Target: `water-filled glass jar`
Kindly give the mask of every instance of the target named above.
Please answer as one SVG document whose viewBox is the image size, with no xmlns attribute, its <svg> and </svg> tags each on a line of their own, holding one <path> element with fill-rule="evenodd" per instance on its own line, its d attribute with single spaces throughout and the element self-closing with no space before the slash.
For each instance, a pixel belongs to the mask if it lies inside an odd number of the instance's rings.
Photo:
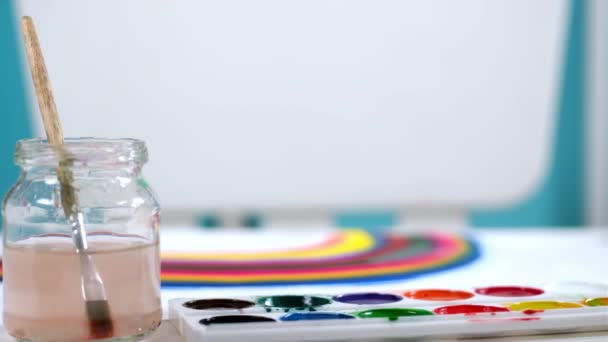
<svg viewBox="0 0 608 342">
<path fill-rule="evenodd" d="M 79 206 L 82 214 L 88 247 L 84 253 L 91 263 L 94 270 L 100 277 L 109 307 L 112 324 L 110 340 L 137 340 L 154 330 L 161 322 L 159 239 L 160 208 L 154 193 L 144 179 L 141 170 L 147 159 L 147 151 L 144 142 L 132 139 L 75 138 L 64 140 Z M 72 229 L 63 211 L 60 185 L 57 175 L 59 156 L 43 139 L 20 140 L 16 146 L 15 161 L 21 168 L 21 175 L 6 196 L 3 205 L 3 240 L 4 324 L 9 334 L 23 341 L 75 341 L 100 339 L 91 330 L 91 314 L 87 315 L 82 275 L 83 259 L 73 240 Z"/>
</svg>

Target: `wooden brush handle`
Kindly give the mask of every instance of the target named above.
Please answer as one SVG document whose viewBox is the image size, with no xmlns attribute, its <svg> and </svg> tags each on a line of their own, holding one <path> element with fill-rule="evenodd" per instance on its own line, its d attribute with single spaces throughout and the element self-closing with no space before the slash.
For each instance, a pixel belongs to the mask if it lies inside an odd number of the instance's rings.
<svg viewBox="0 0 608 342">
<path fill-rule="evenodd" d="M 55 150 L 59 156 L 59 164 L 57 168 L 57 175 L 61 188 L 61 200 L 66 219 L 73 220 L 73 216 L 79 211 L 77 194 L 73 184 L 73 175 L 71 171 L 72 161 L 65 150 L 63 132 L 57 109 L 55 104 L 49 79 L 42 52 L 33 21 L 30 16 L 24 16 L 21 21 L 21 25 L 32 78 L 48 142 Z"/>
<path fill-rule="evenodd" d="M 49 144 L 61 148 L 63 144 L 63 132 L 51 88 L 45 63 L 34 24 L 30 16 L 24 16 L 21 21 L 21 25 L 32 78 L 44 126 Z"/>
</svg>

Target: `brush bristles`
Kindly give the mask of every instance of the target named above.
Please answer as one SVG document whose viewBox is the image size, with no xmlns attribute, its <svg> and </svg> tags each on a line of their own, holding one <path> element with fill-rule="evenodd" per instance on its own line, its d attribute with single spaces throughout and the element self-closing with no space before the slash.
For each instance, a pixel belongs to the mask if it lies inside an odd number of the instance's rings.
<svg viewBox="0 0 608 342">
<path fill-rule="evenodd" d="M 92 301 L 86 301 L 86 309 L 89 322 L 89 327 L 91 338 L 99 339 L 112 337 L 114 332 L 112 319 L 110 313 L 109 305 L 107 300 L 94 300 Z"/>
</svg>

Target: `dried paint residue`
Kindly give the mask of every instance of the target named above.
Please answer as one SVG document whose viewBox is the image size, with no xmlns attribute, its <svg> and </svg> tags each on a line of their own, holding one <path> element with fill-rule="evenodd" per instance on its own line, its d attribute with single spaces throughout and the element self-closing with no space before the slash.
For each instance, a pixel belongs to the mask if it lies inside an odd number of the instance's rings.
<svg viewBox="0 0 608 342">
<path fill-rule="evenodd" d="M 433 315 L 433 313 L 427 310 L 410 308 L 382 308 L 378 309 L 374 309 L 362 311 L 355 313 L 356 316 L 360 318 L 385 318 L 391 321 L 397 320 L 401 317 L 416 316 L 422 316 Z"/>
<path fill-rule="evenodd" d="M 527 315 L 531 315 L 544 312 L 544 310 L 539 310 L 529 309 L 525 309 L 527 310 L 523 310 L 522 313 Z"/>
<path fill-rule="evenodd" d="M 340 295 L 333 297 L 334 301 L 350 304 L 362 305 L 383 304 L 398 302 L 403 298 L 394 294 L 382 293 L 353 293 Z"/>
<path fill-rule="evenodd" d="M 490 296 L 507 297 L 519 297 L 534 296 L 539 295 L 544 293 L 544 290 L 536 288 L 531 287 L 515 286 L 490 286 L 492 287 L 476 288 L 475 291 L 478 294 Z"/>
<path fill-rule="evenodd" d="M 597 297 L 599 298 L 595 298 L 585 299 L 583 303 L 584 304 L 588 306 L 608 306 L 608 297 Z"/>
<path fill-rule="evenodd" d="M 226 299 L 220 298 L 218 299 L 202 299 L 189 301 L 183 304 L 184 307 L 196 310 L 225 309 L 244 309 L 255 305 L 255 303 L 246 300 L 234 299 Z"/>
<path fill-rule="evenodd" d="M 292 313 L 285 315 L 280 318 L 281 321 L 300 321 L 323 320 L 335 320 L 354 319 L 355 317 L 350 315 L 334 312 L 299 312 L 295 313 Z"/>
<path fill-rule="evenodd" d="M 225 324 L 246 323 L 272 322 L 277 322 L 272 318 L 263 316 L 243 315 L 226 315 L 222 316 L 216 316 L 208 318 L 201 319 L 198 324 L 205 325 Z"/>
<path fill-rule="evenodd" d="M 583 306 L 578 303 L 567 302 L 553 301 L 528 301 L 526 302 L 506 303 L 505 305 L 511 309 L 515 311 L 528 310 L 545 310 L 556 309 L 579 308 Z"/>
<path fill-rule="evenodd" d="M 291 310 L 309 310 L 314 311 L 315 308 L 331 303 L 331 300 L 323 297 L 314 296 L 292 295 L 282 295 L 278 296 L 273 296 L 261 297 L 257 300 L 257 304 L 268 309 L 275 308 L 282 309 L 286 311 Z"/>
<path fill-rule="evenodd" d="M 467 304 L 465 305 L 456 305 L 440 307 L 433 310 L 436 314 L 444 315 L 449 314 L 463 314 L 468 315 L 480 313 L 485 313 L 506 312 L 510 310 L 505 307 L 494 306 L 480 305 Z"/>
<path fill-rule="evenodd" d="M 409 298 L 421 300 L 442 301 L 446 301 L 461 300 L 468 299 L 474 296 L 474 294 L 470 292 L 458 290 L 434 289 L 421 289 L 419 290 L 412 290 L 404 292 L 404 296 Z"/>
</svg>

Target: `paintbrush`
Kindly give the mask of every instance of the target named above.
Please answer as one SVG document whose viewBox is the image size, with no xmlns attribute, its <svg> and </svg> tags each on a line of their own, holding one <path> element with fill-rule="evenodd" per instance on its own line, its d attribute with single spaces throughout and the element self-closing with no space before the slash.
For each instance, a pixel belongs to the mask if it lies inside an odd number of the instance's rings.
<svg viewBox="0 0 608 342">
<path fill-rule="evenodd" d="M 59 161 L 56 171 L 60 187 L 61 202 L 66 219 L 72 228 L 72 238 L 79 257 L 81 270 L 81 288 L 85 303 L 91 338 L 99 339 L 113 337 L 113 325 L 103 283 L 101 278 L 90 256 L 83 216 L 80 208 L 71 168 L 74 162 L 64 144 L 63 131 L 52 93 L 44 60 L 33 22 L 30 17 L 24 16 L 21 21 L 21 25 L 32 78 L 48 142 L 57 154 Z"/>
</svg>

